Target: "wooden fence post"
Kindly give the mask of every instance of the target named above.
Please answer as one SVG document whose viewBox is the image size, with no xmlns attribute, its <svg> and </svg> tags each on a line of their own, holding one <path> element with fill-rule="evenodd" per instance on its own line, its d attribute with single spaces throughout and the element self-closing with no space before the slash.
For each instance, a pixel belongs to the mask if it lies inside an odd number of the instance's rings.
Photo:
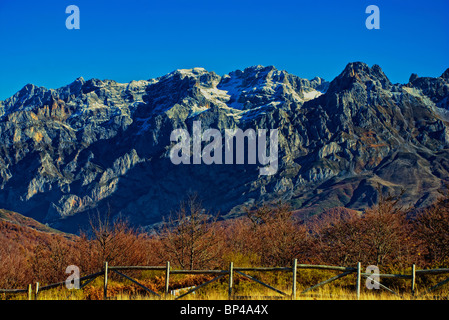
<svg viewBox="0 0 449 320">
<path fill-rule="evenodd" d="M 229 282 L 228 295 L 228 299 L 230 300 L 232 296 L 233 279 L 233 262 L 230 262 L 229 269 Z"/>
<path fill-rule="evenodd" d="M 357 279 L 356 288 L 357 300 L 361 299 L 360 298 L 361 280 L 361 264 L 362 263 L 358 262 L 357 267 Z"/>
<path fill-rule="evenodd" d="M 168 260 L 166 263 L 166 268 L 165 285 L 165 299 L 167 299 L 169 290 L 169 285 L 170 263 Z"/>
<path fill-rule="evenodd" d="M 35 293 L 35 300 L 38 300 L 39 288 L 39 282 L 36 282 Z"/>
<path fill-rule="evenodd" d="M 28 300 L 32 300 L 32 286 L 30 283 L 28 286 Z"/>
<path fill-rule="evenodd" d="M 411 286 L 412 296 L 415 296 L 415 285 L 416 273 L 415 264 L 413 264 L 412 267 L 412 281 Z"/>
<path fill-rule="evenodd" d="M 292 299 L 296 300 L 296 290 L 297 272 L 297 259 L 294 259 L 293 262 L 292 273 L 293 271 L 292 284 Z"/>
<path fill-rule="evenodd" d="M 104 300 L 108 299 L 107 298 L 107 292 L 108 276 L 108 263 L 106 260 L 104 263 Z"/>
</svg>

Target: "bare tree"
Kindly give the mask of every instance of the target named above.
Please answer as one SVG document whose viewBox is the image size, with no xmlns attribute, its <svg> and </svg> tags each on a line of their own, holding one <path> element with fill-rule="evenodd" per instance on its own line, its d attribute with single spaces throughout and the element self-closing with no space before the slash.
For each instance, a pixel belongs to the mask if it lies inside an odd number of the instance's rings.
<svg viewBox="0 0 449 320">
<path fill-rule="evenodd" d="M 414 222 L 414 227 L 417 238 L 420 242 L 425 252 L 425 257 L 430 265 L 444 265 L 449 259 L 449 190 L 449 186 L 446 186 L 446 190 L 441 192 L 443 196 L 433 205 L 418 213 Z"/>
<path fill-rule="evenodd" d="M 360 215 L 355 211 L 344 208 L 334 208 L 326 211 L 319 215 L 312 218 L 308 222 L 308 228 L 313 239 L 311 247 L 312 254 L 314 262 L 320 262 L 344 266 L 351 265 L 360 260 L 361 251 L 359 238 L 361 234 Z"/>
<path fill-rule="evenodd" d="M 288 204 L 281 202 L 273 204 L 264 204 L 256 207 L 251 210 L 246 210 L 248 217 L 252 223 L 252 251 L 256 251 L 260 255 L 262 263 L 272 265 L 287 265 L 291 263 L 294 258 L 300 255 L 303 257 L 308 245 L 308 237 L 306 229 L 298 224 L 293 217 L 291 208 Z"/>
<path fill-rule="evenodd" d="M 378 265 L 382 265 L 387 263 L 398 262 L 406 260 L 408 254 L 407 250 L 408 224 L 405 211 L 398 207 L 396 199 L 388 198 L 382 198 L 378 204 L 366 210 L 361 221 L 361 241 L 363 245 L 363 250 L 366 262 Z"/>
<path fill-rule="evenodd" d="M 220 256 L 220 241 L 223 237 L 220 234 L 221 230 L 216 223 L 218 216 L 211 216 L 203 207 L 201 202 L 196 194 L 188 195 L 187 201 L 182 201 L 178 210 L 174 215 L 171 214 L 164 222 L 159 234 L 162 243 L 163 255 L 165 254 L 169 260 L 173 261 L 183 269 L 187 268 L 191 269 L 204 267 L 211 264 L 213 260 Z"/>
<path fill-rule="evenodd" d="M 121 218 L 111 221 L 109 209 L 107 213 L 103 218 L 98 212 L 96 219 L 90 219 L 90 230 L 81 234 L 78 245 L 85 260 L 87 259 L 88 269 L 97 269 L 101 267 L 106 260 L 108 263 L 117 265 L 124 264 L 138 264 L 142 259 L 143 252 L 141 252 L 142 241 L 139 241 L 139 236 L 135 229 L 132 228 L 127 221 Z"/>
</svg>

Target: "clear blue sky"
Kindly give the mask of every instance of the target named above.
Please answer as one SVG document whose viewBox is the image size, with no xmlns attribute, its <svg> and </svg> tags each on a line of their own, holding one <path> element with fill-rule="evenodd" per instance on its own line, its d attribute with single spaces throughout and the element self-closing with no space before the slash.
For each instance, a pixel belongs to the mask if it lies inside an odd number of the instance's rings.
<svg viewBox="0 0 449 320">
<path fill-rule="evenodd" d="M 215 0 L 138 0 L 116 1 L 94 0 L 44 0 L 34 1 L 0 0 L 0 100 L 7 98 L 29 83 L 50 88 L 56 88 L 68 84 L 81 75 L 85 78 L 113 79 L 120 82 L 158 77 L 179 68 L 203 67 L 222 75 L 231 71 L 254 65 L 272 65 L 304 78 L 320 76 L 330 81 L 340 73 L 348 62 L 359 61 L 379 65 L 393 82 L 407 82 L 412 71 L 421 76 L 439 76 L 449 65 L 449 0 L 414 1 L 392 0 L 322 0 L 318 1 L 286 0 L 233 0 L 229 1 Z M 365 27 L 366 7 L 373 4 L 380 8 L 380 30 L 369 30 Z M 68 30 L 65 26 L 67 5 L 77 5 L 80 10 L 80 30 Z"/>
</svg>

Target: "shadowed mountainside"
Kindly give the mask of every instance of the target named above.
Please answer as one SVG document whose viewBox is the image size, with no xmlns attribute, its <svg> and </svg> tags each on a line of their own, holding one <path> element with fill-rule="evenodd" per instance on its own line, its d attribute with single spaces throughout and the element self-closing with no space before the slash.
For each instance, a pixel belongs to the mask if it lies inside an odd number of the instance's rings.
<svg viewBox="0 0 449 320">
<path fill-rule="evenodd" d="M 0 207 L 19 212 L 63 231 L 74 232 L 87 223 L 89 214 L 97 210 L 126 216 L 132 224 L 144 226 L 155 224 L 178 205 L 188 192 L 198 192 L 205 206 L 221 212 L 224 218 L 239 215 L 245 205 L 282 198 L 297 210 L 312 214 L 331 207 L 342 206 L 360 211 L 376 202 L 379 185 L 383 191 L 397 194 L 404 188 L 403 204 L 424 207 L 434 202 L 440 189 L 449 176 L 449 102 L 449 69 L 437 78 L 411 76 L 408 84 L 392 84 L 379 66 L 355 62 L 349 64 L 331 83 L 317 77 L 309 81 L 272 67 L 255 66 L 221 76 L 201 68 L 177 70 L 162 77 L 123 84 L 108 80 L 78 78 L 73 83 L 58 89 L 47 89 L 29 84 L 13 96 L 0 103 Z M 279 170 L 272 176 L 259 175 L 258 165 L 173 165 L 169 158 L 171 132 L 178 127 L 192 132 L 192 123 L 200 119 L 203 128 L 230 129 L 279 129 Z"/>
</svg>

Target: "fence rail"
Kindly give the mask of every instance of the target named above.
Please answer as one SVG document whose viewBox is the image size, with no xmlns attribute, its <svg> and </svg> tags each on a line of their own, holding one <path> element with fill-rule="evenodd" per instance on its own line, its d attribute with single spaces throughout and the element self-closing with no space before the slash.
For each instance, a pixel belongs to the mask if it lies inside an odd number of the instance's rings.
<svg viewBox="0 0 449 320">
<path fill-rule="evenodd" d="M 291 267 L 235 267 L 231 261 L 228 270 L 172 270 L 168 261 L 165 266 L 109 266 L 106 261 L 102 270 L 96 273 L 84 276 L 79 278 L 80 290 L 98 277 L 104 277 L 104 282 L 103 286 L 104 294 L 104 299 L 108 299 L 108 285 L 109 271 L 111 271 L 119 276 L 124 278 L 139 286 L 147 292 L 161 299 L 179 299 L 193 293 L 199 289 L 224 277 L 228 276 L 228 299 L 239 298 L 234 295 L 234 275 L 237 274 L 243 277 L 259 284 L 281 295 L 281 296 L 271 298 L 282 298 L 289 297 L 292 299 L 297 299 L 297 292 L 298 270 L 305 269 L 318 270 L 339 271 L 340 273 L 332 277 L 301 291 L 301 295 L 305 294 L 317 288 L 352 274 L 356 273 L 356 293 L 357 299 L 360 299 L 361 284 L 361 278 L 363 277 L 368 279 L 383 289 L 398 296 L 403 297 L 374 279 L 373 276 L 381 278 L 394 278 L 411 280 L 411 292 L 413 297 L 417 298 L 429 293 L 441 287 L 449 282 L 449 277 L 428 289 L 424 289 L 424 292 L 418 296 L 415 295 L 416 289 L 416 276 L 442 274 L 449 273 L 449 268 L 428 269 L 416 270 L 416 266 L 412 264 L 412 270 L 410 274 L 383 274 L 363 273 L 359 262 L 356 267 L 331 266 L 323 265 L 298 264 L 296 259 L 294 259 Z M 182 275 L 193 274 L 206 274 L 215 275 L 215 277 L 203 283 L 193 287 L 185 288 L 186 292 L 175 297 L 171 293 L 177 290 L 170 290 L 170 275 L 176 274 Z M 124 273 L 125 271 L 141 270 L 160 271 L 165 273 L 165 284 L 164 293 L 160 294 L 150 289 L 135 279 Z M 292 272 L 291 285 L 291 294 L 286 293 L 244 272 Z M 39 292 L 66 285 L 66 280 L 61 282 L 40 286 L 38 281 L 35 285 L 34 299 L 38 299 Z M 26 289 L 0 289 L 0 294 L 13 294 L 28 293 L 28 299 L 33 299 L 33 293 L 32 286 L 30 283 Z"/>
</svg>

